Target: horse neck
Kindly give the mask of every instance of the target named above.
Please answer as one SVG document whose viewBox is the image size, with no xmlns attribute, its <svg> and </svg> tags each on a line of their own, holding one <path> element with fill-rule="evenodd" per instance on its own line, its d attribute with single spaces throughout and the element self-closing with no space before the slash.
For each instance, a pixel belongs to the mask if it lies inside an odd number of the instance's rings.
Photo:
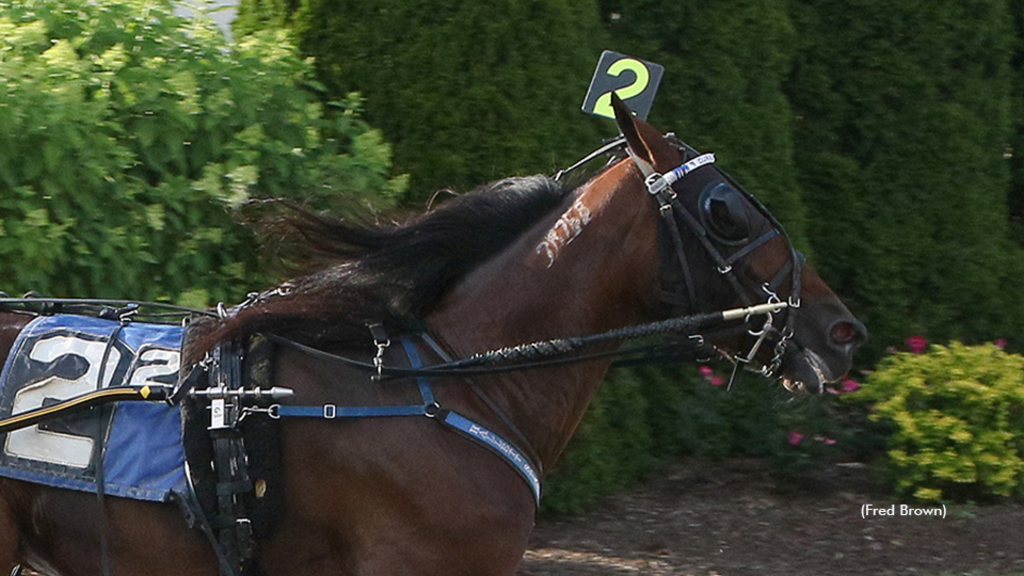
<svg viewBox="0 0 1024 576">
<path fill-rule="evenodd" d="M 570 205 L 541 222 L 510 247 L 465 278 L 430 319 L 430 325 L 442 336 L 459 356 L 544 339 L 597 333 L 639 321 L 653 302 L 657 269 L 656 212 L 631 162 L 620 162 L 577 190 Z M 487 377 L 479 381 L 529 440 L 546 468 L 553 464 L 575 430 L 610 362 L 595 361 L 548 369 L 523 371 Z"/>
</svg>

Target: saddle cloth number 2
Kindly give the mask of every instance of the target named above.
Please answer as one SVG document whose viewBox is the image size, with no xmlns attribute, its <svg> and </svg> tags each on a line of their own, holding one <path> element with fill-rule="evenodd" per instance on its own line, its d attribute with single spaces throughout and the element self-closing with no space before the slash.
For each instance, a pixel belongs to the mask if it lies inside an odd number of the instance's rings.
<svg viewBox="0 0 1024 576">
<path fill-rule="evenodd" d="M 44 406 L 44 401 L 61 401 L 94 391 L 100 388 L 97 384 L 102 373 L 103 380 L 102 387 L 110 387 L 120 361 L 133 359 L 124 357 L 117 346 L 108 347 L 107 342 L 68 335 L 57 335 L 40 339 L 33 343 L 28 355 L 31 360 L 43 363 L 52 363 L 64 356 L 71 355 L 88 367 L 79 377 L 71 379 L 55 374 L 49 374 L 22 387 L 14 396 L 12 414 L 18 414 Z M 4 448 L 5 453 L 12 456 L 78 468 L 87 468 L 91 460 L 95 443 L 92 437 L 40 429 L 37 425 L 9 433 Z M 179 356 L 178 351 L 152 347 L 143 349 L 139 354 L 129 372 L 128 385 L 144 385 L 159 376 L 174 374 L 178 372 Z M 106 366 L 102 365 L 106 354 Z"/>
</svg>

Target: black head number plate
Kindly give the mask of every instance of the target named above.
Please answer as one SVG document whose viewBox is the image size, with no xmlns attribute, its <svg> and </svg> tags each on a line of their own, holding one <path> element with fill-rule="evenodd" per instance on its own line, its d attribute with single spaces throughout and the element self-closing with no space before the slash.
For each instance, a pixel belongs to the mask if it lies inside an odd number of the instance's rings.
<svg viewBox="0 0 1024 576">
<path fill-rule="evenodd" d="M 640 119 L 646 119 L 653 104 L 654 98 L 664 71 L 663 66 L 607 50 L 602 53 L 581 109 L 585 112 L 614 119 L 614 115 L 611 105 L 611 93 L 616 93 Z"/>
</svg>

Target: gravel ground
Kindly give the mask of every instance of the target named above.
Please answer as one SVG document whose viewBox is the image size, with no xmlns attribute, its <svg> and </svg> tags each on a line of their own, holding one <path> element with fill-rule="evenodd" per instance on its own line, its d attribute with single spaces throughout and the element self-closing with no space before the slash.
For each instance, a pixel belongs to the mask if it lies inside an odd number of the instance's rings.
<svg viewBox="0 0 1024 576">
<path fill-rule="evenodd" d="M 1024 506 L 1019 503 L 984 506 L 946 506 L 946 516 L 900 515 L 900 505 L 875 484 L 868 469 L 836 465 L 822 472 L 809 487 L 781 491 L 769 480 L 765 463 L 754 461 L 731 461 L 722 463 L 682 462 L 645 486 L 597 502 L 587 514 L 570 517 L 541 518 L 520 569 L 519 576 L 648 574 L 662 576 L 831 575 L 1024 575 Z M 894 505 L 896 516 L 861 516 L 865 504 L 885 509 Z M 912 503 L 910 509 L 927 509 L 935 507 Z"/>
</svg>

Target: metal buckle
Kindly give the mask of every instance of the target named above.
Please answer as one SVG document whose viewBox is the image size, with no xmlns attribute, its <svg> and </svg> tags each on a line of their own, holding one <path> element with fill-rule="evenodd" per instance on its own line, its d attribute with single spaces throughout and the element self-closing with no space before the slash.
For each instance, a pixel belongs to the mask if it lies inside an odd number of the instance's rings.
<svg viewBox="0 0 1024 576">
<path fill-rule="evenodd" d="M 382 378 L 384 355 L 386 350 L 391 344 L 390 338 L 383 342 L 375 339 L 374 344 L 377 348 L 377 352 L 373 360 L 373 364 L 377 372 L 376 376 L 378 381 Z"/>
<path fill-rule="evenodd" d="M 662 174 L 658 173 L 653 173 L 646 177 L 644 181 L 648 191 L 652 195 L 661 195 L 665 190 L 669 190 L 670 195 L 670 199 L 675 197 L 674 191 L 671 191 L 671 184 L 666 180 Z"/>
<path fill-rule="evenodd" d="M 276 411 L 281 405 L 275 404 L 267 408 L 263 408 L 255 406 L 249 406 L 241 408 L 241 415 L 238 422 L 240 423 L 251 414 L 264 414 L 273 419 L 280 419 L 280 414 Z"/>
</svg>

